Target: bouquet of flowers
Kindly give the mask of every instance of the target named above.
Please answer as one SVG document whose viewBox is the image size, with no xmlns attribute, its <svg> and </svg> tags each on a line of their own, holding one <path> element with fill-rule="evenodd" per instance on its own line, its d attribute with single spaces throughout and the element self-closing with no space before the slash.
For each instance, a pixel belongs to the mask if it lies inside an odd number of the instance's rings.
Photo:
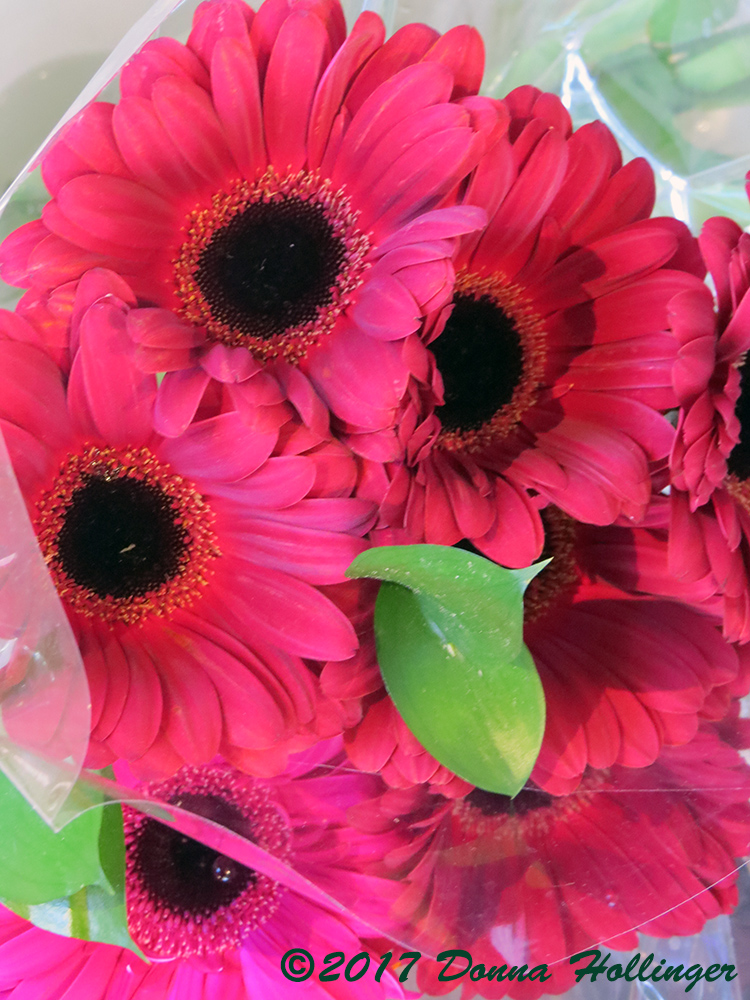
<svg viewBox="0 0 750 1000">
<path fill-rule="evenodd" d="M 624 160 L 614 134 L 601 120 L 575 128 L 561 98 L 523 83 L 499 97 L 482 94 L 485 44 L 476 28 L 407 24 L 388 37 L 381 17 L 366 10 L 348 29 L 339 0 L 204 0 L 185 43 L 164 35 L 148 42 L 121 68 L 117 101 L 93 100 L 60 130 L 38 160 L 48 197 L 41 216 L 15 230 L 0 246 L 0 277 L 25 292 L 14 310 L 0 311 L 0 427 L 10 463 L 0 482 L 5 531 L 0 559 L 0 831 L 0 997 L 16 1000 L 248 1000 L 252 997 L 398 998 L 420 992 L 526 1000 L 563 992 L 584 977 L 678 983 L 733 981 L 733 964 L 611 963 L 639 939 L 692 935 L 737 907 L 740 860 L 750 852 L 750 732 L 739 701 L 750 689 L 750 294 L 750 237 L 730 218 L 709 218 L 697 239 L 677 218 L 653 215 L 656 183 L 646 158 Z"/>
</svg>

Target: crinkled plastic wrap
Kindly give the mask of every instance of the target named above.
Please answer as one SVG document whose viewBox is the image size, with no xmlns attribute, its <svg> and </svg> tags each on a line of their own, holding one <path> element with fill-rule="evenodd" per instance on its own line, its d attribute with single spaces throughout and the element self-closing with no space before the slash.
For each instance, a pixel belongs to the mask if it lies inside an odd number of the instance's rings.
<svg viewBox="0 0 750 1000">
<path fill-rule="evenodd" d="M 86 752 L 90 715 L 89 691 L 82 662 L 76 642 L 40 552 L 4 444 L 0 436 L 0 642 L 0 766 L 46 820 L 57 828 L 80 809 L 68 801 Z"/>
<path fill-rule="evenodd" d="M 350 822 L 369 833 L 398 830 L 398 843 L 388 855 L 383 873 L 404 879 L 404 890 L 387 919 L 374 926 L 352 899 L 338 899 L 242 836 L 169 804 L 141 797 L 128 786 L 79 772 L 87 743 L 89 702 L 82 662 L 38 549 L 4 449 L 0 446 L 0 765 L 49 823 L 57 828 L 103 794 L 109 801 L 125 801 L 335 912 L 345 912 L 371 929 L 427 956 L 452 948 L 470 952 L 474 962 L 544 962 L 558 984 L 576 947 L 571 928 L 589 906 L 601 928 L 602 951 L 624 967 L 632 957 L 630 936 L 642 927 L 638 953 L 673 964 L 742 966 L 750 924 L 742 903 L 732 917 L 713 915 L 711 900 L 738 868 L 728 852 L 713 856 L 700 890 L 685 872 L 704 863 L 680 853 L 691 820 L 704 826 L 750 794 L 742 778 L 717 790 L 690 784 L 690 761 L 682 760 L 669 777 L 651 767 L 629 775 L 622 768 L 603 786 L 559 799 L 558 815 L 545 823 L 524 824 L 524 806 L 519 805 L 503 836 L 489 835 L 477 820 L 484 807 L 478 798 L 472 820 L 457 805 L 419 791 L 413 797 L 383 790 L 354 809 Z M 750 160 L 750 3 L 743 0 L 538 0 L 404 1 L 345 2 L 350 22 L 363 7 L 381 13 L 390 31 L 409 21 L 424 20 L 441 30 L 469 21 L 481 29 L 488 47 L 487 92 L 497 96 L 524 82 L 559 93 L 577 124 L 600 118 L 612 129 L 627 156 L 646 156 L 656 172 L 660 192 L 657 210 L 687 221 L 695 231 L 711 214 L 726 213 L 744 224 L 750 222 L 743 184 Z M 73 104 L 58 128 L 108 84 L 128 57 L 155 31 L 185 39 L 195 4 L 160 0 L 132 28 Z M 578 1000 L 606 996 L 612 1000 L 682 997 L 686 982 L 584 981 L 565 995 Z M 567 816 L 600 829 L 596 849 L 577 853 L 575 835 L 565 844 L 555 832 Z M 0 200 L 0 208 L 34 191 L 33 166 L 53 134 L 39 137 L 38 153 Z M 696 985 L 692 996 L 741 1000 L 741 977 Z M 628 802 L 647 801 L 648 828 L 628 827 Z M 629 916 L 613 937 L 605 914 L 625 907 Z M 699 935 L 688 933 L 698 911 L 711 918 Z M 675 876 L 667 886 L 648 864 L 654 862 Z M 622 844 L 602 827 L 618 821 Z M 548 911 L 555 902 L 557 924 Z"/>
</svg>

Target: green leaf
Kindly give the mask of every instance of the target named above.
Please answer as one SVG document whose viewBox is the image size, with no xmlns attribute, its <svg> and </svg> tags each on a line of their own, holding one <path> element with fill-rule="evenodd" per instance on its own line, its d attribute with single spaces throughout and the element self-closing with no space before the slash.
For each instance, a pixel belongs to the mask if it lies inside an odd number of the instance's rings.
<svg viewBox="0 0 750 1000">
<path fill-rule="evenodd" d="M 522 788 L 537 758 L 544 730 L 545 712 L 543 691 L 533 660 L 522 640 L 523 592 L 531 573 L 507 570 L 479 556 L 446 546 L 419 545 L 373 548 L 360 555 L 346 572 L 349 577 L 369 577 L 383 580 L 375 607 L 375 629 L 378 658 L 386 687 L 409 729 L 432 755 L 459 776 L 488 791 L 514 796 Z"/>
<path fill-rule="evenodd" d="M 112 892 L 116 894 L 124 895 L 125 881 L 125 848 L 122 809 L 113 805 L 109 805 L 101 811 L 102 815 L 99 839 L 99 852 L 101 868 Z"/>
<path fill-rule="evenodd" d="M 76 892 L 88 884 L 97 882 L 102 876 L 98 846 L 102 812 L 97 809 L 86 812 L 56 833 L 47 825 L 5 775 L 0 773 L 0 841 L 3 845 L 3 856 L 0 868 L 0 898 L 14 900 L 18 903 L 37 904 Z"/>
<path fill-rule="evenodd" d="M 39 927 L 54 933 L 122 946 L 142 955 L 128 932 L 125 901 L 125 849 L 121 806 L 112 803 L 87 810 L 56 833 L 44 822 L 5 776 L 0 772 L 0 835 L 3 845 L 3 863 L 0 867 L 0 900 L 10 909 Z"/>
<path fill-rule="evenodd" d="M 682 46 L 699 39 L 704 39 L 719 26 L 735 15 L 738 4 L 736 0 L 662 0 L 657 5 L 649 21 L 649 34 L 652 42 L 656 45 L 673 47 Z"/>
<path fill-rule="evenodd" d="M 99 885 L 90 885 L 70 896 L 30 906 L 9 900 L 4 900 L 4 905 L 40 928 L 61 935 L 106 943 L 127 948 L 142 958 L 142 953 L 131 939 L 128 931 L 124 895 L 115 894 Z"/>
<path fill-rule="evenodd" d="M 710 49 L 675 63 L 675 75 L 680 82 L 694 92 L 713 93 L 746 81 L 748 62 L 750 58 L 750 35 L 746 32 L 727 32 L 718 35 Z"/>
</svg>

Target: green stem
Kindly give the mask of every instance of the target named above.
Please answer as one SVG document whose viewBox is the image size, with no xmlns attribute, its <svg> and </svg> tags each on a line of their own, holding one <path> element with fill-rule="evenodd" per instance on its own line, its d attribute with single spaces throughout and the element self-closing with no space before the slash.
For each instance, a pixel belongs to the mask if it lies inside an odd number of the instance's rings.
<svg viewBox="0 0 750 1000">
<path fill-rule="evenodd" d="M 89 939 L 90 932 L 88 915 L 87 894 L 87 888 L 84 887 L 69 897 L 71 912 L 71 936 L 87 940 Z"/>
</svg>

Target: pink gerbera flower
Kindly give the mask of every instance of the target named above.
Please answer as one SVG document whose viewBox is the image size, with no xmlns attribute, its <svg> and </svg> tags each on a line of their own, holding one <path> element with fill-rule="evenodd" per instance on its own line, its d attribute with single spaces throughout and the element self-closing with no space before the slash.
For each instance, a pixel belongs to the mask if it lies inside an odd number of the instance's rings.
<svg viewBox="0 0 750 1000">
<path fill-rule="evenodd" d="M 464 237 L 456 258 L 457 280 L 451 306 L 432 311 L 423 329 L 427 349 L 404 405 L 398 432 L 404 460 L 387 467 L 380 526 L 386 538 L 405 530 L 411 538 L 452 545 L 464 537 L 502 565 L 525 566 L 539 556 L 544 541 L 539 508 L 550 502 L 582 522 L 607 525 L 621 515 L 640 520 L 652 495 L 651 463 L 666 460 L 674 434 L 658 411 L 675 405 L 670 373 L 676 347 L 668 331 L 667 304 L 676 292 L 701 287 L 702 266 L 694 242 L 684 225 L 672 219 L 648 219 L 654 199 L 653 173 L 645 161 L 636 159 L 623 166 L 617 144 L 606 127 L 597 122 L 572 133 L 570 117 L 558 98 L 524 86 L 505 98 L 510 124 L 475 169 L 462 198 L 486 209 L 491 221 L 481 234 Z M 377 496 L 372 470 L 364 489 Z"/>
<path fill-rule="evenodd" d="M 95 265 L 123 274 L 147 310 L 128 321 L 146 370 L 167 372 L 163 390 L 171 433 L 178 433 L 209 376 L 238 384 L 250 407 L 301 375 L 288 369 L 299 364 L 325 399 L 357 407 L 364 427 L 390 426 L 411 369 L 400 342 L 418 329 L 422 317 L 451 298 L 456 238 L 483 225 L 484 211 L 470 207 L 438 207 L 475 164 L 499 118 L 491 103 L 475 97 L 483 72 L 483 43 L 474 28 L 457 28 L 442 37 L 424 25 L 409 25 L 384 44 L 384 24 L 374 13 L 363 13 L 347 38 L 338 0 L 310 3 L 267 0 L 256 14 L 240 0 L 211 0 L 200 5 L 186 46 L 165 37 L 149 43 L 121 71 L 119 104 L 93 103 L 68 128 L 42 161 L 43 177 L 53 197 L 40 220 L 20 229 L 3 245 L 2 266 L 5 280 L 31 288 L 36 298 Z"/>
<path fill-rule="evenodd" d="M 711 594 L 705 583 L 681 585 L 668 575 L 666 533 L 648 529 L 603 528 L 581 525 L 551 506 L 541 513 L 546 539 L 544 555 L 553 561 L 530 583 L 524 598 L 524 640 L 532 655 L 544 688 L 547 720 L 542 746 L 532 777 L 540 787 L 556 795 L 575 790 L 588 766 L 601 769 L 617 764 L 638 768 L 653 763 L 663 747 L 684 744 L 695 735 L 701 718 L 719 718 L 726 710 L 729 697 L 744 677 L 737 651 L 722 639 L 718 619 L 698 604 Z M 395 788 L 429 781 L 431 789 L 451 797 L 464 795 L 468 787 L 424 750 L 405 725 L 384 688 L 377 666 L 372 631 L 363 631 L 358 657 L 345 664 L 327 664 L 321 678 L 324 690 L 333 698 L 362 700 L 362 719 L 346 733 L 347 752 L 358 768 L 379 773 Z"/>
<path fill-rule="evenodd" d="M 118 756 L 135 762 L 142 773 L 171 773 L 184 762 L 202 763 L 220 751 L 234 763 L 253 772 L 274 773 L 283 767 L 289 750 L 339 730 L 340 719 L 302 658 L 350 658 L 358 646 L 353 626 L 319 588 L 340 581 L 372 519 L 366 502 L 335 496 L 341 480 L 338 454 L 280 455 L 273 452 L 279 433 L 253 431 L 222 396 L 206 398 L 200 416 L 178 437 L 166 439 L 154 431 L 155 376 L 141 373 L 132 363 L 132 345 L 125 330 L 128 304 L 111 295 L 86 305 L 77 321 L 69 378 L 34 340 L 39 332 L 15 316 L 9 327 L 25 339 L 0 338 L 0 422 L 43 554 L 80 644 L 92 694 L 91 764 L 102 766 Z"/>
<path fill-rule="evenodd" d="M 203 768 L 186 767 L 166 781 L 139 790 L 237 832 L 290 866 L 299 875 L 355 907 L 357 916 L 349 920 L 302 895 L 133 809 L 125 807 L 127 917 L 134 941 L 155 961 L 148 965 L 125 949 L 53 935 L 4 910 L 0 910 L 0 987 L 39 1000 L 234 1000 L 304 994 L 322 1000 L 331 996 L 354 1000 L 404 996 L 403 990 L 389 971 L 377 984 L 373 974 L 351 983 L 344 979 L 328 984 L 314 977 L 301 984 L 283 978 L 280 960 L 289 948 L 308 948 L 320 965 L 330 950 L 340 949 L 352 958 L 363 951 L 377 961 L 380 945 L 367 920 L 383 925 L 399 886 L 362 870 L 377 861 L 393 843 L 392 835 L 367 835 L 349 830 L 344 821 L 345 810 L 373 792 L 365 776 L 318 772 L 295 762 L 294 769 L 271 781 L 252 779 L 219 762 Z"/>
<path fill-rule="evenodd" d="M 590 771 L 576 793 L 557 798 L 530 786 L 513 799 L 477 790 L 458 802 L 431 795 L 425 790 L 392 791 L 352 812 L 352 818 L 370 832 L 401 829 L 405 844 L 386 859 L 390 869 L 406 880 L 400 906 L 414 923 L 426 948 L 467 950 L 485 970 L 517 967 L 513 979 L 438 981 L 440 967 L 424 961 L 419 966 L 419 983 L 428 995 L 441 995 L 461 986 L 463 1000 L 479 995 L 493 1000 L 503 996 L 531 1000 L 543 994 L 564 992 L 574 981 L 568 956 L 603 943 L 605 949 L 629 950 L 637 945 L 636 930 L 660 937 L 698 933 L 709 919 L 732 911 L 737 902 L 737 859 L 746 854 L 750 845 L 750 771 L 738 753 L 706 727 L 687 746 L 665 749 L 656 763 L 644 769 L 613 768 L 609 771 Z M 541 964 L 549 964 L 550 980 L 516 980 L 519 967 L 525 974 Z M 466 967 L 460 959 L 451 971 Z"/>
<path fill-rule="evenodd" d="M 710 574 L 714 590 L 723 596 L 725 634 L 731 639 L 746 642 L 750 639 L 750 429 L 750 399 L 746 357 L 750 340 L 750 237 L 729 219 L 715 218 L 705 224 L 699 242 L 716 290 L 716 311 L 711 292 L 705 287 L 683 291 L 671 303 L 672 328 L 680 349 L 674 366 L 674 383 L 680 408 L 679 423 L 671 460 L 672 476 L 670 542 L 670 567 L 677 577 L 691 581 Z"/>
</svg>

